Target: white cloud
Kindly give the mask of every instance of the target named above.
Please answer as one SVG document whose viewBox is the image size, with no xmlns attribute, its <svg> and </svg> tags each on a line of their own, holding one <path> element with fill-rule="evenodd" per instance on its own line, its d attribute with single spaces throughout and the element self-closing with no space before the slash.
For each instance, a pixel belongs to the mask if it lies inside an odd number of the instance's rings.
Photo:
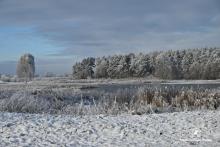
<svg viewBox="0 0 220 147">
<path fill-rule="evenodd" d="M 56 46 L 60 49 L 54 53 L 54 57 L 58 57 L 72 58 L 78 60 L 86 56 L 98 56 L 121 53 L 138 52 L 147 52 L 159 49 L 174 49 L 213 46 L 220 46 L 219 40 L 220 36 L 219 30 L 220 28 L 219 22 L 220 4 L 220 0 L 170 0 L 166 1 L 162 0 L 92 0 L 85 0 L 81 1 L 75 0 L 21 0 L 17 1 L 11 0 L 2 0 L 0 3 L 0 27 L 7 25 L 13 26 L 32 27 L 36 35 L 40 36 L 49 40 L 49 44 Z M 48 64 L 48 68 L 54 69 L 57 67 Z M 42 65 L 42 71 L 46 69 Z M 70 61 L 66 61 L 70 65 L 71 64 Z M 63 59 L 56 59 L 61 61 Z M 41 49 L 43 54 L 43 49 Z M 59 63 L 54 63 L 54 65 Z"/>
</svg>

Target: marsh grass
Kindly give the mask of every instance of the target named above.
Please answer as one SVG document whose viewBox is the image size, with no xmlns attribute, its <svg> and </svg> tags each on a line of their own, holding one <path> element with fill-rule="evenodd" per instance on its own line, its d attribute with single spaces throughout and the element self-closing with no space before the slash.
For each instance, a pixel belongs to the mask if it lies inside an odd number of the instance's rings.
<svg viewBox="0 0 220 147">
<path fill-rule="evenodd" d="M 220 89 L 196 89 L 184 88 L 180 90 L 175 88 L 159 87 L 149 87 L 145 87 L 137 88 L 137 90 L 125 89 L 120 89 L 115 92 L 93 91 L 94 92 L 89 91 L 85 92 L 77 93 L 70 89 L 49 88 L 39 89 L 32 89 L 27 87 L 21 90 L 21 89 L 17 91 L 12 89 L 0 89 L 0 111 L 14 112 L 31 113 L 39 113 L 60 114 L 83 115 L 106 114 L 110 114 L 115 115 L 123 113 L 128 113 L 136 115 L 139 115 L 147 113 L 161 113 L 165 112 L 188 111 L 209 109 L 214 110 L 219 108 L 220 104 Z"/>
</svg>

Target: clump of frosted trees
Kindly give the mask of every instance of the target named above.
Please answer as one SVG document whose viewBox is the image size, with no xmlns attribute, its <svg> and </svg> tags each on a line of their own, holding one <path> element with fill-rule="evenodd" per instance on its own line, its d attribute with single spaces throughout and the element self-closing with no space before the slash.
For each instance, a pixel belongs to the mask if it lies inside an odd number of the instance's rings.
<svg viewBox="0 0 220 147">
<path fill-rule="evenodd" d="M 30 54 L 26 54 L 22 56 L 21 56 L 18 62 L 17 67 L 17 76 L 20 80 L 27 81 L 25 82 L 32 80 L 34 78 L 35 72 L 35 65 L 34 56 Z"/>
<path fill-rule="evenodd" d="M 73 66 L 73 76 L 78 79 L 95 78 L 121 78 L 142 77 L 146 77 L 150 75 L 163 79 L 220 79 L 220 48 L 204 48 L 202 49 L 189 49 L 172 51 L 172 50 L 164 52 L 155 52 L 147 54 L 139 54 L 117 55 L 99 58 L 89 58 L 85 59 L 81 62 L 77 63 Z"/>
<path fill-rule="evenodd" d="M 74 76 L 75 76 L 80 79 L 91 78 L 95 77 L 94 76 L 94 69 L 93 69 L 95 66 L 95 58 L 88 58 L 84 59 L 81 63 L 76 63 L 73 67 L 73 72 Z"/>
</svg>

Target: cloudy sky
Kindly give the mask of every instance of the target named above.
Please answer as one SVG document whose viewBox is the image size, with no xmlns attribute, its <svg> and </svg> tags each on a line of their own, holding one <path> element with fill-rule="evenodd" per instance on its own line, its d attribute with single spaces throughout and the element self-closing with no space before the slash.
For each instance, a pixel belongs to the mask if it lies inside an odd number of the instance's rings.
<svg viewBox="0 0 220 147">
<path fill-rule="evenodd" d="M 74 62 L 78 61 L 85 57 L 92 56 L 101 56 L 106 55 L 145 52 L 149 52 L 159 50 L 210 47 L 220 47 L 220 1 L 218 0 L 0 0 L 0 73 L 6 73 L 15 74 L 16 62 L 23 53 L 31 53 L 35 56 L 37 72 L 41 74 L 47 72 L 62 73 L 71 72 L 71 67 Z"/>
</svg>

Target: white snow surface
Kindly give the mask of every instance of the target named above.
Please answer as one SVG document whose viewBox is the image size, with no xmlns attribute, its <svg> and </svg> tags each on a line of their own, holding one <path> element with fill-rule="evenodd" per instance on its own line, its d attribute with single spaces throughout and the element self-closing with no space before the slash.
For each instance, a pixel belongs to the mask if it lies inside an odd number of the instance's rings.
<svg viewBox="0 0 220 147">
<path fill-rule="evenodd" d="M 163 147 L 170 146 L 220 146 L 220 110 L 215 111 L 204 111 L 182 112 L 158 114 L 138 115 L 124 114 L 116 116 L 103 115 L 85 116 L 76 116 L 78 117 L 61 115 L 35 114 L 2 113 L 0 113 L 0 146 L 49 146 L 62 147 L 87 146 L 110 146 L 115 147 L 120 146 L 159 146 Z"/>
</svg>

